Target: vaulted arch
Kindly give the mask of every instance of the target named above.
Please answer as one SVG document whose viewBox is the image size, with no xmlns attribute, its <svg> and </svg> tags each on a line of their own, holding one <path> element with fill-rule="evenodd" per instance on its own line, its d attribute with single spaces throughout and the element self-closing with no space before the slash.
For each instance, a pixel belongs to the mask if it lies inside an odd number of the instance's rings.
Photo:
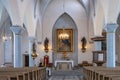
<svg viewBox="0 0 120 80">
<path fill-rule="evenodd" d="M 11 62 L 12 63 L 13 58 L 12 60 L 13 56 L 11 55 L 13 55 L 12 48 L 12 35 L 13 37 L 12 32 L 10 29 L 11 25 L 12 27 L 12 22 L 10 16 L 8 12 L 4 6 L 4 4 L 3 6 L 1 2 L 0 4 L 1 8 L 0 9 L 0 43 L 1 41 L 0 48 L 1 48 L 0 55 L 4 57 L 1 57 L 0 60 L 3 64 L 4 63 Z M 1 62 L 0 64 L 1 66 Z"/>
<path fill-rule="evenodd" d="M 57 41 L 56 40 L 57 36 L 56 38 L 57 34 L 56 32 L 58 28 L 59 29 L 64 29 L 62 28 L 67 29 L 72 29 L 73 31 L 73 41 L 74 39 L 73 44 L 72 46 L 74 46 L 73 51 L 73 52 L 67 54 L 69 54 L 69 58 L 73 60 L 74 60 L 74 62 L 75 66 L 78 62 L 78 57 L 77 59 L 78 53 L 78 29 L 75 22 L 74 21 L 71 17 L 71 15 L 70 17 L 67 13 L 63 13 L 56 21 L 52 30 L 52 41 L 53 49 L 55 49 L 56 51 L 57 47 L 56 49 Z M 52 57 L 53 61 L 53 62 L 58 59 L 61 59 L 63 55 L 62 54 L 61 52 L 55 52 L 57 51 L 53 52 L 53 56 L 52 54 L 53 58 Z"/>
<path fill-rule="evenodd" d="M 71 17 L 75 22 L 78 27 L 79 25 L 79 29 L 81 25 L 82 28 L 87 28 L 87 24 L 86 19 L 87 21 L 87 16 L 85 10 L 84 9 L 77 0 L 76 1 L 70 0 L 71 1 L 67 0 L 65 1 L 68 1 L 64 4 L 65 6 L 63 9 L 63 1 L 61 0 L 56 0 L 52 2 L 50 2 L 52 3 L 48 5 L 50 6 L 48 6 L 44 15 L 42 23 L 43 29 L 44 31 L 44 28 L 48 27 L 49 29 L 48 30 L 52 31 L 52 28 L 57 19 L 64 13 L 70 14 L 68 15 L 71 16 Z M 81 22 L 86 22 L 86 24 L 81 24 Z M 46 36 L 47 34 L 46 32 L 45 34 Z M 50 36 L 52 35 L 48 34 Z M 74 7 L 72 6 L 75 5 Z M 52 16 L 54 17 L 51 17 Z"/>
</svg>

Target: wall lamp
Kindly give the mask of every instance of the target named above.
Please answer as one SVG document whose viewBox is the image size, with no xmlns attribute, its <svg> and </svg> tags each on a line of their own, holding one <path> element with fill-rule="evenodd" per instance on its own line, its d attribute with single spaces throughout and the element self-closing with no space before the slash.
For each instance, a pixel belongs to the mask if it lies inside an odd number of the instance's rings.
<svg viewBox="0 0 120 80">
<path fill-rule="evenodd" d="M 81 51 L 84 53 L 86 50 L 86 44 L 87 42 L 85 37 L 84 36 L 81 40 L 82 46 Z"/>
<path fill-rule="evenodd" d="M 44 49 L 47 54 L 49 50 L 48 42 L 49 44 L 49 41 L 47 37 L 46 37 L 44 41 Z"/>
</svg>

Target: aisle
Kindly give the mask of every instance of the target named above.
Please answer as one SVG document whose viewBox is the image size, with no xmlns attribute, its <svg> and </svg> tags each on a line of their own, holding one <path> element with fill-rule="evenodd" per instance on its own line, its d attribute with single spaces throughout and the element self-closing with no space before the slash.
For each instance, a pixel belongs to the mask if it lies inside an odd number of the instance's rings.
<svg viewBox="0 0 120 80">
<path fill-rule="evenodd" d="M 60 70 L 52 70 L 52 75 L 50 76 L 48 80 L 86 80 L 84 76 L 82 68 L 78 68 L 80 69 L 72 70 L 64 70 L 66 71 Z"/>
<path fill-rule="evenodd" d="M 84 80 L 82 76 L 52 76 L 48 79 L 51 80 Z"/>
</svg>

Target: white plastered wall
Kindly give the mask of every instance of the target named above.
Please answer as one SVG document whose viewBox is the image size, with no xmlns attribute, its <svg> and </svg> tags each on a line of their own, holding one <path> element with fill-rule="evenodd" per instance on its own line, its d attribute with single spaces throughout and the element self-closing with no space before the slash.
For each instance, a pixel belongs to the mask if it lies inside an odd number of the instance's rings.
<svg viewBox="0 0 120 80">
<path fill-rule="evenodd" d="M 48 7 L 46 10 L 43 20 L 43 40 L 47 37 L 49 40 L 50 41 L 49 45 L 51 48 L 52 44 L 52 29 L 56 21 L 59 17 L 60 15 L 64 13 L 64 11 L 67 13 L 72 17 L 76 24 L 78 31 L 78 63 L 80 63 L 84 60 L 89 61 L 87 62 L 92 62 L 91 44 L 88 43 L 87 46 L 87 51 L 84 53 L 81 52 L 81 38 L 84 36 L 86 36 L 86 39 L 88 39 L 87 26 L 87 16 L 84 9 L 83 8 L 80 3 L 76 0 L 66 0 L 64 6 L 65 4 L 64 10 L 63 9 L 63 1 L 61 0 L 54 0 Z M 47 55 L 49 55 L 50 59 L 50 62 L 52 62 L 52 51 L 48 52 Z M 45 54 L 45 53 L 42 47 L 39 49 L 41 49 L 40 52 L 41 56 L 44 56 Z M 43 46 L 43 43 L 40 45 Z"/>
</svg>

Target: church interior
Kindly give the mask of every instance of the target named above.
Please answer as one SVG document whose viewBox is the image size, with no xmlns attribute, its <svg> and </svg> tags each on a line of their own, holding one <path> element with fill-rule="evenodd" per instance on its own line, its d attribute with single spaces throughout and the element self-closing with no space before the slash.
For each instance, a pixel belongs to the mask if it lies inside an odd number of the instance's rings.
<svg viewBox="0 0 120 80">
<path fill-rule="evenodd" d="M 0 80 L 120 80 L 120 40 L 120 0 L 0 0 L 0 56 Z"/>
</svg>

